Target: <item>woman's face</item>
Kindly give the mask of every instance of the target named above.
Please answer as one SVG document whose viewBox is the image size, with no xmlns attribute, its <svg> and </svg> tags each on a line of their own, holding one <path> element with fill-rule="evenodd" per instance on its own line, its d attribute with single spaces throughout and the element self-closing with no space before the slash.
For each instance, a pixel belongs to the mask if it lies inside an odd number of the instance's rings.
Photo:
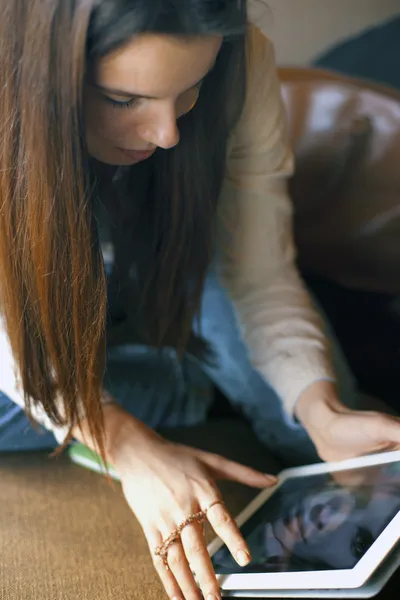
<svg viewBox="0 0 400 600">
<path fill-rule="evenodd" d="M 207 36 L 187 38 L 152 34 L 144 34 L 137 37 L 122 48 L 99 60 L 91 71 L 85 87 L 85 110 L 86 138 L 90 155 L 104 163 L 115 165 L 131 165 L 147 158 L 159 147 L 168 150 L 179 142 L 178 118 L 191 110 L 197 101 L 203 79 L 213 67 L 222 43 L 222 38 L 218 36 Z"/>
</svg>

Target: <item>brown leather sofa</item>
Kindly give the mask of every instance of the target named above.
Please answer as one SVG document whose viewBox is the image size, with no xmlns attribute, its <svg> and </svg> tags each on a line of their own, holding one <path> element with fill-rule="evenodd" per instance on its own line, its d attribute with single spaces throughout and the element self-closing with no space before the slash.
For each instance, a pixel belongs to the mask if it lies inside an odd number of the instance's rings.
<svg viewBox="0 0 400 600">
<path fill-rule="evenodd" d="M 386 87 L 316 69 L 280 69 L 284 100 L 288 111 L 290 134 L 296 156 L 297 170 L 290 186 L 295 208 L 295 228 L 299 265 L 310 286 L 325 309 L 335 328 L 351 366 L 363 389 L 400 408 L 400 308 L 398 299 L 400 295 L 400 93 Z"/>
</svg>

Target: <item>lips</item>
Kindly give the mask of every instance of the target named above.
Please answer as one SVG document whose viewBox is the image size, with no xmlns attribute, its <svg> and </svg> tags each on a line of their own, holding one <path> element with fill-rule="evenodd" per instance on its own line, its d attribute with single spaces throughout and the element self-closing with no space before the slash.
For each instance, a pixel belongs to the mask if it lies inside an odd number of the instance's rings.
<svg viewBox="0 0 400 600">
<path fill-rule="evenodd" d="M 155 150 L 156 149 L 154 149 L 147 151 L 143 151 L 129 150 L 121 148 L 118 149 L 134 162 L 139 162 L 145 160 L 154 154 Z"/>
</svg>

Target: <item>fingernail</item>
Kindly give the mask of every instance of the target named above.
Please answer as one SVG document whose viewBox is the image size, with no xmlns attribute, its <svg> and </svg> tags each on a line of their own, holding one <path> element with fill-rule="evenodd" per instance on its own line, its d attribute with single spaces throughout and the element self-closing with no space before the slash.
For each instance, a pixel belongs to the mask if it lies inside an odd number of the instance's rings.
<svg viewBox="0 0 400 600">
<path fill-rule="evenodd" d="M 220 600 L 221 598 L 220 596 L 212 594 L 210 594 L 208 595 L 206 600 Z"/>
<path fill-rule="evenodd" d="M 249 552 L 246 550 L 239 550 L 237 553 L 237 561 L 240 566 L 245 566 L 250 562 L 251 558 Z"/>
<path fill-rule="evenodd" d="M 268 484 L 273 485 L 277 483 L 278 482 L 278 478 L 277 477 L 272 475 L 266 474 L 265 477 L 268 483 Z"/>
</svg>

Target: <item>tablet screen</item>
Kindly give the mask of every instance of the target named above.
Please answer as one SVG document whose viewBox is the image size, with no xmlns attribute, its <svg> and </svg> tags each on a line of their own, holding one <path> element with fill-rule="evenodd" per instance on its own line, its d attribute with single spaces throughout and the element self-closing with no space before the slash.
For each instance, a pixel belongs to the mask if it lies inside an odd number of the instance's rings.
<svg viewBox="0 0 400 600">
<path fill-rule="evenodd" d="M 287 479 L 282 485 L 253 515 L 241 528 L 252 554 L 252 562 L 245 568 L 239 568 L 225 546 L 215 553 L 212 559 L 216 572 L 221 574 L 238 573 L 254 573 L 308 571 L 315 571 L 353 568 L 400 510 L 400 462 L 383 465 L 366 467 L 330 474 L 321 474 Z"/>
</svg>

